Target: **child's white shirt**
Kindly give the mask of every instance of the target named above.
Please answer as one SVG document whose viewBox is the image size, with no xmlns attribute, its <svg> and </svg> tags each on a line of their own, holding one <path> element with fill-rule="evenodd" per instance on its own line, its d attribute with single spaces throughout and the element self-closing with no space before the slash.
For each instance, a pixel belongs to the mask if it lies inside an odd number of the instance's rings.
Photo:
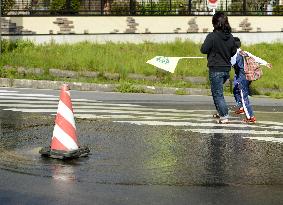
<svg viewBox="0 0 283 205">
<path fill-rule="evenodd" d="M 267 61 L 264 60 L 256 56 L 255 56 L 252 54 L 246 51 L 244 51 L 247 55 L 253 58 L 254 58 L 255 61 L 261 65 L 267 66 L 266 65 L 268 64 Z M 232 66 L 234 66 L 236 63 L 236 59 L 238 54 L 241 50 L 242 49 L 238 48 L 236 53 L 232 58 L 231 56 L 231 61 L 230 61 Z"/>
</svg>

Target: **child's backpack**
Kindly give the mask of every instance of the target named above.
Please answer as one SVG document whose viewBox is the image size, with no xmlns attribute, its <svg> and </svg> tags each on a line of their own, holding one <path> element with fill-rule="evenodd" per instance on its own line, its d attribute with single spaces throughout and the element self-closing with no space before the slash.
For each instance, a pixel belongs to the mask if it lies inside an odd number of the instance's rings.
<svg viewBox="0 0 283 205">
<path fill-rule="evenodd" d="M 253 57 L 249 56 L 248 55 L 248 54 L 243 51 L 240 51 L 240 55 L 243 57 L 244 61 L 244 69 L 247 81 L 254 81 L 260 79 L 263 74 L 262 70 L 259 63 L 257 63 Z"/>
</svg>

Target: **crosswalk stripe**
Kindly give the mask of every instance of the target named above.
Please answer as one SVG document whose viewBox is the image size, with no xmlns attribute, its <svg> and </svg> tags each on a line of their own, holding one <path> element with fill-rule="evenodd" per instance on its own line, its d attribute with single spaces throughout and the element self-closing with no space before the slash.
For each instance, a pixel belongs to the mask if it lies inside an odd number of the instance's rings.
<svg viewBox="0 0 283 205">
<path fill-rule="evenodd" d="M 202 127 L 224 127 L 243 128 L 249 127 L 256 128 L 261 128 L 262 126 L 255 124 L 249 124 L 243 123 L 239 124 L 239 122 L 234 122 L 234 124 L 231 123 L 227 124 L 206 123 L 205 122 L 201 123 L 197 122 L 191 122 L 165 121 L 114 121 L 116 122 L 123 123 L 127 123 L 139 125 L 143 125 L 160 126 L 174 126 L 179 127 L 183 126 Z M 282 126 L 281 129 L 283 129 Z"/>
<path fill-rule="evenodd" d="M 254 140 L 263 141 L 274 142 L 283 143 L 283 138 L 266 137 L 254 137 L 248 136 L 250 137 L 242 137 L 244 138 Z"/>
<path fill-rule="evenodd" d="M 164 116 L 179 116 L 196 117 L 205 118 L 203 117 L 208 117 L 211 115 L 193 114 L 183 114 L 171 113 L 153 112 L 147 112 L 146 110 L 140 111 L 131 110 L 130 113 L 136 115 L 145 115 Z M 89 109 L 77 109 L 73 111 L 76 113 L 102 113 L 121 114 L 122 114 L 128 111 L 120 109 L 115 110 L 107 109 L 87 110 Z M 24 109 L 18 108 L 6 108 L 2 110 L 8 110 L 13 111 L 22 112 L 41 113 L 39 112 L 48 113 L 53 113 L 57 111 L 57 109 L 49 109 L 31 108 L 22 108 Z"/>
<path fill-rule="evenodd" d="M 1 99 L 7 99 L 22 100 L 43 100 L 43 99 L 47 101 L 57 101 L 57 102 L 59 101 L 58 97 L 48 97 L 44 98 L 40 97 L 36 97 L 22 96 L 16 97 L 18 96 L 1 96 Z M 74 101 L 75 103 L 75 101 L 79 102 L 84 101 L 90 101 L 90 102 L 93 100 L 81 99 L 72 99 L 72 103 Z"/>
<path fill-rule="evenodd" d="M 213 133 L 223 134 L 227 133 L 228 134 L 248 134 L 265 135 L 282 135 L 283 133 L 283 132 L 266 130 L 262 131 L 258 130 L 243 130 L 235 129 L 237 130 L 225 129 L 184 129 L 185 131 L 189 131 L 194 132 L 206 134 L 215 134 Z"/>
<path fill-rule="evenodd" d="M 212 117 L 213 110 L 187 110 L 164 108 L 154 108 L 136 104 L 112 103 L 105 103 L 101 101 L 82 99 L 72 99 L 75 117 L 83 119 L 112 119 L 113 122 L 120 123 L 127 123 L 139 125 L 166 126 L 174 126 L 178 129 L 188 131 L 206 134 L 212 134 L 216 133 L 223 134 L 242 134 L 244 138 L 255 140 L 283 143 L 283 123 L 272 121 L 260 121 L 255 124 L 244 124 L 239 121 L 239 117 L 231 117 L 230 124 L 216 124 L 214 119 Z M 0 90 L 0 107 L 5 108 L 2 110 L 8 110 L 20 112 L 50 113 L 50 115 L 56 115 L 59 99 L 59 97 L 53 95 L 39 94 L 23 94 L 16 91 Z M 280 114 L 281 112 L 256 111 L 258 113 L 265 113 Z M 264 135 L 275 135 L 279 137 L 262 136 Z M 253 135 L 261 135 L 260 137 L 256 137 Z"/>
<path fill-rule="evenodd" d="M 0 96 L 22 96 L 37 97 L 44 97 L 42 98 L 47 97 L 53 97 L 53 95 L 39 94 L 27 94 L 13 93 L 0 93 Z"/>
<path fill-rule="evenodd" d="M 19 91 L 14 91 L 4 90 L 0 90 L 0 93 L 17 93 Z"/>
</svg>

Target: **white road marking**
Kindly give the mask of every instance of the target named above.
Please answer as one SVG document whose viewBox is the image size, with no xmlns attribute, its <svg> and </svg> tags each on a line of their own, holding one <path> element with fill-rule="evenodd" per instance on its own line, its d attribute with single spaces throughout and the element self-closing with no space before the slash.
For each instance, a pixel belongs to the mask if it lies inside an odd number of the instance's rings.
<svg viewBox="0 0 283 205">
<path fill-rule="evenodd" d="M 0 93 L 17 93 L 19 91 L 14 91 L 4 90 L 0 90 Z"/>
<path fill-rule="evenodd" d="M 283 123 L 271 121 L 259 121 L 260 123 L 265 124 L 273 125 L 282 126 L 283 129 Z"/>
<path fill-rule="evenodd" d="M 28 108 L 41 107 L 48 108 L 52 107 L 50 108 L 54 108 L 58 107 L 58 105 L 53 103 L 54 104 L 49 104 L 45 105 L 41 104 L 0 104 L 0 107 L 5 107 L 20 108 Z"/>
<path fill-rule="evenodd" d="M 266 130 L 262 131 L 256 130 L 242 130 L 238 129 L 234 130 L 228 129 L 184 129 L 185 131 L 189 131 L 194 132 L 206 134 L 212 134 L 216 133 L 221 134 L 245 134 L 262 135 L 283 135 L 283 132 L 275 131 Z"/>
<path fill-rule="evenodd" d="M 132 119 L 151 120 L 168 120 L 168 117 L 158 116 L 151 116 L 135 115 L 131 115 L 131 113 L 130 112 L 127 116 L 125 111 L 125 115 L 120 115 L 122 114 L 116 115 L 118 114 L 114 115 L 111 114 L 103 115 L 89 114 L 75 113 L 75 117 L 78 118 L 85 119 L 83 118 L 92 119 L 100 119 L 98 118 L 105 119 Z M 173 121 L 186 121 L 191 120 L 201 122 L 213 121 L 213 119 L 203 119 L 189 118 L 171 117 L 170 116 L 170 120 Z"/>
<path fill-rule="evenodd" d="M 82 99 L 72 99 L 73 106 L 76 118 L 93 119 L 118 119 L 113 122 L 128 123 L 139 125 L 152 125 L 184 127 L 179 129 L 201 133 L 240 134 L 244 135 L 243 138 L 254 140 L 283 143 L 283 137 L 268 137 L 262 135 L 283 135 L 283 123 L 272 121 L 259 121 L 255 124 L 244 124 L 239 121 L 239 117 L 231 117 L 231 124 L 217 124 L 215 123 L 211 113 L 216 112 L 213 110 L 189 110 L 153 108 L 141 105 L 131 104 L 126 104 L 104 103 L 101 101 Z M 0 107 L 9 107 L 3 110 L 8 110 L 24 112 L 49 113 L 52 115 L 56 115 L 59 101 L 59 96 L 40 94 L 22 94 L 17 91 L 0 90 Z M 283 112 L 279 112 L 257 111 L 257 113 L 275 114 L 279 114 Z M 256 137 L 253 135 L 261 135 L 260 137 Z"/>
<path fill-rule="evenodd" d="M 47 97 L 54 97 L 53 95 L 41 94 L 27 94 L 13 93 L 1 93 L 0 91 L 0 96 L 23 96 L 38 97 L 44 97 L 42 98 Z"/>
<path fill-rule="evenodd" d="M 202 127 L 232 127 L 236 128 L 251 127 L 259 127 L 259 126 L 251 124 L 239 124 L 240 122 L 237 124 L 230 124 L 232 123 L 226 124 L 208 123 L 202 122 L 204 123 L 194 122 L 185 122 L 161 121 L 114 121 L 116 122 L 123 123 L 127 123 L 139 125 L 143 125 L 162 126 L 183 126 Z"/>
<path fill-rule="evenodd" d="M 171 116 L 176 117 L 180 116 L 185 117 L 191 117 L 202 118 L 211 117 L 211 115 L 196 114 L 192 114 L 184 113 L 185 114 L 177 113 L 168 113 L 156 112 L 152 112 L 145 110 L 139 111 L 131 110 L 129 111 L 131 114 L 138 115 L 145 115 L 164 116 Z M 115 110 L 109 109 L 108 110 L 106 106 L 106 109 L 102 109 L 100 108 L 95 110 L 81 109 L 74 109 L 74 113 L 106 113 L 119 114 L 123 114 L 127 111 L 120 109 Z M 54 109 L 47 109 L 33 108 L 35 109 L 29 108 L 24 109 L 16 108 L 6 108 L 2 110 L 7 110 L 21 112 L 42 113 L 52 113 L 57 111 Z"/>
<path fill-rule="evenodd" d="M 0 99 L 0 103 L 9 103 L 9 105 L 18 104 L 32 104 L 30 105 L 35 104 L 58 104 L 59 100 L 55 101 L 37 100 L 30 101 L 32 100 L 7 100 Z"/>
<path fill-rule="evenodd" d="M 23 96 L 18 96 L 20 97 L 14 96 L 1 96 L 1 99 L 7 99 L 22 100 L 42 100 L 51 101 L 55 101 L 59 102 L 59 97 L 44 97 L 46 98 L 39 97 Z M 84 102 L 88 101 L 92 102 L 92 100 L 82 99 L 72 99 L 72 103 L 74 101 L 79 102 L 84 101 Z"/>
<path fill-rule="evenodd" d="M 272 142 L 283 143 L 283 138 L 268 137 L 252 137 L 248 136 L 250 137 L 244 137 L 242 138 L 253 140 L 263 141 Z"/>
</svg>

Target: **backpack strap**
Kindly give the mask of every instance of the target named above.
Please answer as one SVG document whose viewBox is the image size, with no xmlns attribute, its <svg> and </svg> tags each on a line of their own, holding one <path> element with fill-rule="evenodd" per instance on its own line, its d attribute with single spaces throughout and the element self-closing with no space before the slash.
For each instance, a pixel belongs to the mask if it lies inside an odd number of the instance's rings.
<svg viewBox="0 0 283 205">
<path fill-rule="evenodd" d="M 248 54 L 241 50 L 240 52 L 239 50 L 239 54 L 244 57 L 248 57 Z"/>
</svg>

